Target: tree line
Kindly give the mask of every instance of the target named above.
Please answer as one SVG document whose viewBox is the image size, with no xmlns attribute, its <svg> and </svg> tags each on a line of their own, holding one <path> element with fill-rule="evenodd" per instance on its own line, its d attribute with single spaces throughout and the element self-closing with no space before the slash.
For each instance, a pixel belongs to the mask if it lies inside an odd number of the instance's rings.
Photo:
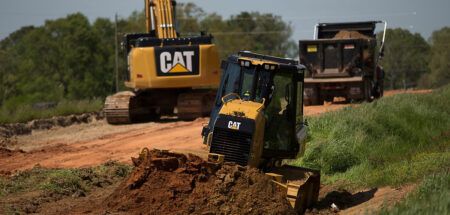
<svg viewBox="0 0 450 215">
<path fill-rule="evenodd" d="M 386 33 L 386 41 L 384 57 L 381 63 L 383 66 L 386 74 L 385 79 L 385 88 L 389 89 L 410 88 L 416 87 L 425 88 L 436 88 L 448 84 L 450 81 L 450 58 L 450 27 L 446 27 L 433 32 L 427 42 L 419 33 L 412 33 L 405 29 L 398 28 L 392 29 L 388 29 Z"/>
<path fill-rule="evenodd" d="M 0 105 L 12 110 L 19 105 L 48 101 L 76 100 L 102 98 L 115 92 L 114 71 L 115 59 L 114 55 L 115 43 L 115 22 L 105 18 L 99 18 L 91 23 L 86 16 L 80 13 L 76 13 L 54 20 L 47 20 L 43 26 L 26 26 L 12 33 L 0 42 Z M 243 12 L 225 19 L 215 13 L 207 13 L 192 3 L 177 5 L 177 27 L 182 36 L 191 35 L 199 35 L 199 31 L 205 31 L 213 34 L 221 56 L 224 57 L 231 53 L 245 49 L 280 56 L 285 56 L 292 53 L 295 48 L 295 43 L 290 38 L 292 34 L 292 27 L 278 16 L 267 14 Z M 134 12 L 129 17 L 118 19 L 117 26 L 119 41 L 127 33 L 145 32 L 145 12 Z M 119 56 L 119 70 L 126 70 L 126 56 L 121 49 Z"/>
<path fill-rule="evenodd" d="M 47 101 L 79 100 L 86 99 L 103 98 L 115 92 L 114 74 L 115 22 L 105 18 L 99 18 L 91 23 L 82 13 L 76 13 L 54 20 L 47 20 L 43 26 L 26 26 L 12 33 L 0 42 L 0 105 L 12 110 L 19 105 Z M 270 13 L 242 12 L 226 19 L 215 13 L 207 13 L 192 3 L 177 5 L 177 27 L 182 36 L 196 35 L 204 31 L 212 34 L 222 59 L 240 50 L 249 50 L 269 55 L 297 58 L 297 40 L 302 38 L 292 39 L 292 26 L 280 17 Z M 450 80 L 448 60 L 450 56 L 449 46 L 450 42 L 450 28 L 444 28 L 433 33 L 429 41 L 404 29 L 389 29 L 387 34 L 384 60 L 382 62 L 386 72 L 386 87 L 397 88 L 421 86 L 426 87 L 436 87 L 446 84 Z M 118 19 L 117 26 L 120 38 L 127 33 L 145 32 L 145 16 L 143 12 L 134 12 L 129 17 Z M 126 58 L 121 49 L 119 60 L 119 70 L 126 70 Z"/>
</svg>

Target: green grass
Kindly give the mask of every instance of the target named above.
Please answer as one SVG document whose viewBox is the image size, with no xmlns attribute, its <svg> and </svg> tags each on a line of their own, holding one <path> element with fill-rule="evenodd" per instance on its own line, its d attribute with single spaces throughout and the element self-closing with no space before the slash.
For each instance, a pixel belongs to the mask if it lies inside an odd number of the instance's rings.
<svg viewBox="0 0 450 215">
<path fill-rule="evenodd" d="M 320 116 L 309 118 L 310 136 L 305 155 L 293 163 L 296 165 L 321 169 L 323 182 L 327 184 L 335 183 L 340 186 L 348 189 L 355 188 L 383 186 L 387 185 L 396 186 L 409 182 L 415 182 L 421 179 L 424 175 L 442 170 L 450 165 L 450 84 L 449 86 L 436 90 L 429 94 L 402 94 L 384 98 L 370 103 L 366 103 L 354 108 L 350 107 L 340 111 L 327 113 Z"/>
<path fill-rule="evenodd" d="M 440 214 L 450 214 L 450 174 L 449 170 L 444 172 L 435 174 L 425 177 L 423 181 L 419 186 L 418 189 L 411 194 L 403 201 L 397 204 L 392 208 L 385 208 L 380 211 L 379 214 L 394 215 L 422 214 L 424 215 L 431 214 L 429 215 Z"/>
<path fill-rule="evenodd" d="M 9 123 L 26 122 L 35 119 L 50 118 L 54 116 L 63 116 L 73 114 L 77 114 L 91 112 L 100 111 L 103 106 L 103 100 L 96 99 L 94 100 L 68 101 L 63 101 L 58 103 L 56 107 L 48 109 L 42 110 L 35 109 L 30 105 L 24 105 L 12 107 L 6 107 L 4 106 L 0 108 L 0 123 Z"/>
<path fill-rule="evenodd" d="M 122 179 L 129 174 L 131 170 L 131 166 L 114 162 L 108 162 L 97 167 L 77 169 L 49 169 L 38 167 L 36 167 L 30 170 L 21 172 L 11 177 L 0 177 L 0 197 L 22 192 L 41 191 L 47 194 L 71 195 L 77 192 L 88 193 L 93 187 L 102 187 Z"/>
</svg>

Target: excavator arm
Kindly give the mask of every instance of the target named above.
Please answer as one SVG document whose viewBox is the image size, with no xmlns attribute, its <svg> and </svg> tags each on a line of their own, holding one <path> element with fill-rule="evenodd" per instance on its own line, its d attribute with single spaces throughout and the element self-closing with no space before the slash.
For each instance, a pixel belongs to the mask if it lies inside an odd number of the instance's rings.
<svg viewBox="0 0 450 215">
<path fill-rule="evenodd" d="M 175 8 L 176 2 L 172 0 L 145 0 L 146 27 L 148 33 L 155 31 L 156 37 L 160 39 L 173 38 L 177 38 L 177 33 L 175 29 Z"/>
</svg>

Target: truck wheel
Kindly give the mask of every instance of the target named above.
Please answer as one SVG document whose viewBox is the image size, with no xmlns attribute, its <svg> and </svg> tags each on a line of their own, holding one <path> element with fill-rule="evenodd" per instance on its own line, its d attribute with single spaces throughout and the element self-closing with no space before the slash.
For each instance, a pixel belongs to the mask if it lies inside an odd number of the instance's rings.
<svg viewBox="0 0 450 215">
<path fill-rule="evenodd" d="M 365 79 L 364 84 L 364 95 L 365 101 L 369 102 L 373 101 L 373 97 L 372 99 L 373 94 L 373 90 L 372 83 L 369 79 Z"/>
<path fill-rule="evenodd" d="M 317 101 L 317 105 L 324 105 L 325 99 L 326 98 L 319 97 Z"/>
<path fill-rule="evenodd" d="M 304 100 L 304 106 L 308 106 L 312 105 L 310 100 L 308 99 L 309 100 Z"/>
</svg>

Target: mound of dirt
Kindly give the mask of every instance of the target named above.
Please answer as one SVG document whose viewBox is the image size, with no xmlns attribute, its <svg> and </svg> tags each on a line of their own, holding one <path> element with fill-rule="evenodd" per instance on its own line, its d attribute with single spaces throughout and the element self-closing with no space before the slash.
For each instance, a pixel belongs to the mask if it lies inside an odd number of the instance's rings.
<svg viewBox="0 0 450 215">
<path fill-rule="evenodd" d="M 132 158 L 133 163 L 136 167 L 127 179 L 101 204 L 100 209 L 102 213 L 108 213 L 155 214 L 273 214 L 295 214 L 285 197 L 285 193 L 272 183 L 268 176 L 256 169 L 229 164 L 220 165 L 208 162 L 192 154 L 186 155 L 157 150 L 148 151 L 144 149 L 139 158 Z"/>
<path fill-rule="evenodd" d="M 335 35 L 333 39 L 369 39 L 371 38 L 357 31 L 349 31 L 343 30 L 341 31 L 340 31 Z"/>
</svg>

